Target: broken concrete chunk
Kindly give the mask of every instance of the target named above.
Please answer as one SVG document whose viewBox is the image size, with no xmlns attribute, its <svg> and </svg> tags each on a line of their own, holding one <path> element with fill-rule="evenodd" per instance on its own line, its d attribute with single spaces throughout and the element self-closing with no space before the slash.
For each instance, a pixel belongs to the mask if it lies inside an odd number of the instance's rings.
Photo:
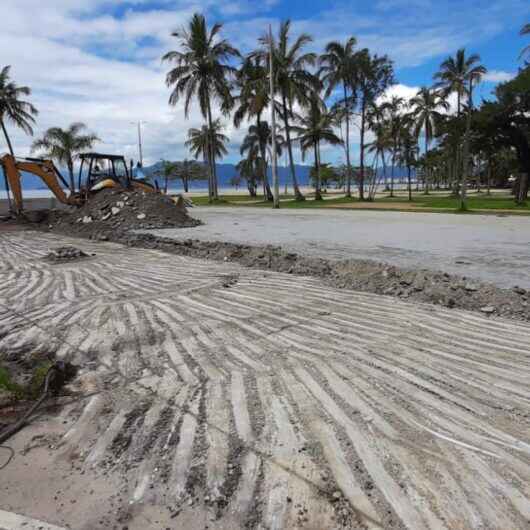
<svg viewBox="0 0 530 530">
<path fill-rule="evenodd" d="M 480 308 L 480 311 L 487 314 L 491 314 L 495 312 L 495 307 L 491 306 L 485 306 Z"/>
<path fill-rule="evenodd" d="M 84 216 L 82 220 L 83 223 L 86 224 L 91 223 L 93 220 L 91 216 Z"/>
<path fill-rule="evenodd" d="M 121 211 L 120 208 L 116 207 L 112 207 L 111 210 L 112 215 L 116 215 Z"/>
<path fill-rule="evenodd" d="M 137 215 L 137 219 L 141 220 L 146 218 L 146 214 L 145 213 L 141 213 Z"/>
<path fill-rule="evenodd" d="M 110 218 L 111 214 L 109 211 L 107 214 L 106 214 L 102 217 L 102 221 L 105 221 Z"/>
<path fill-rule="evenodd" d="M 470 292 L 474 292 L 478 290 L 478 288 L 477 286 L 470 283 L 467 283 L 465 286 L 465 290 Z"/>
<path fill-rule="evenodd" d="M 122 208 L 126 205 L 125 204 L 123 201 L 118 201 L 116 204 L 117 207 L 121 209 Z"/>
</svg>

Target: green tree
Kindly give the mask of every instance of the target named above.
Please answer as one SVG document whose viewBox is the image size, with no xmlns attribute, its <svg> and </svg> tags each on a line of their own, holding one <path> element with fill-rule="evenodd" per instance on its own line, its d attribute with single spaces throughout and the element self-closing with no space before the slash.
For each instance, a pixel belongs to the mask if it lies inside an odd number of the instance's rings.
<svg viewBox="0 0 530 530">
<path fill-rule="evenodd" d="M 321 176 L 320 172 L 321 158 L 321 152 L 320 148 L 322 143 L 327 143 L 331 145 L 338 145 L 343 144 L 341 140 L 335 133 L 332 126 L 333 122 L 333 116 L 327 109 L 324 102 L 316 95 L 314 95 L 309 106 L 304 114 L 297 119 L 298 125 L 292 127 L 292 129 L 298 136 L 295 141 L 300 142 L 303 158 L 308 150 L 313 150 L 315 166 L 317 175 L 315 190 L 315 200 L 322 200 L 321 189 Z"/>
<path fill-rule="evenodd" d="M 68 168 L 70 188 L 71 193 L 75 193 L 74 164 L 80 154 L 91 149 L 99 139 L 95 134 L 87 133 L 83 133 L 87 128 L 85 124 L 80 122 L 76 122 L 71 124 L 66 130 L 59 127 L 55 127 L 47 129 L 42 138 L 35 140 L 32 145 L 32 152 L 40 152 L 45 157 L 55 161 L 59 164 Z"/>
<path fill-rule="evenodd" d="M 400 139 L 400 147 L 398 159 L 401 165 L 405 166 L 407 169 L 408 195 L 408 200 L 412 202 L 412 195 L 411 176 L 412 170 L 416 165 L 418 152 L 417 137 L 415 133 L 415 126 L 414 117 L 409 113 L 404 116 L 401 122 Z"/>
<path fill-rule="evenodd" d="M 212 116 L 212 103 L 218 102 L 226 113 L 233 104 L 230 81 L 235 74 L 235 68 L 228 63 L 231 59 L 240 56 L 239 51 L 226 40 L 219 37 L 222 25 L 216 22 L 209 31 L 204 15 L 195 13 L 186 27 L 171 34 L 178 39 L 180 50 L 167 52 L 162 59 L 177 65 L 169 71 L 166 77 L 166 82 L 169 87 L 173 87 L 169 100 L 170 105 L 176 105 L 183 96 L 184 100 L 185 117 L 189 117 L 190 104 L 196 97 L 202 114 L 207 121 L 207 131 L 214 132 L 214 120 Z M 209 180 L 209 193 L 210 201 L 218 197 L 216 170 L 215 162 L 216 158 L 216 152 L 213 148 L 207 158 L 211 176 Z M 208 145 L 214 146 L 216 142 L 213 137 Z"/>
<path fill-rule="evenodd" d="M 164 180 L 164 193 L 167 193 L 169 181 L 179 179 L 182 181 L 183 187 L 185 193 L 189 193 L 189 182 L 192 180 L 208 180 L 208 171 L 205 165 L 197 162 L 185 159 L 184 161 L 176 161 L 174 162 L 163 160 L 160 168 L 155 171 L 155 176 L 161 176 Z"/>
<path fill-rule="evenodd" d="M 360 130 L 360 163 L 359 186 L 359 198 L 364 201 L 365 197 L 364 192 L 365 176 L 365 136 L 368 124 L 367 119 L 368 110 L 394 81 L 393 64 L 391 60 L 386 56 L 371 55 L 368 49 L 364 49 L 356 53 L 357 88 L 361 119 Z"/>
<path fill-rule="evenodd" d="M 306 34 L 299 35 L 291 45 L 290 40 L 290 32 L 291 23 L 289 19 L 281 23 L 277 40 L 273 38 L 271 44 L 269 34 L 261 38 L 262 49 L 258 53 L 268 63 L 269 50 L 272 46 L 273 65 L 275 80 L 275 88 L 279 96 L 282 110 L 281 117 L 283 121 L 286 144 L 289 158 L 290 169 L 296 201 L 305 199 L 300 190 L 296 175 L 293 154 L 290 119 L 292 115 L 293 107 L 296 102 L 304 108 L 309 105 L 312 94 L 320 88 L 320 82 L 317 76 L 310 72 L 309 68 L 315 66 L 317 57 L 314 52 L 304 53 L 303 49 L 313 41 L 312 37 Z"/>
<path fill-rule="evenodd" d="M 263 186 L 264 197 L 268 200 L 270 189 L 268 185 L 267 169 L 268 167 L 268 158 L 273 158 L 269 155 L 269 157 L 267 155 L 272 145 L 272 131 L 267 121 L 260 121 L 258 125 L 251 125 L 241 145 L 240 150 L 241 155 L 247 154 L 247 158 L 251 159 L 255 165 L 258 178 L 257 180 L 262 182 Z M 282 153 L 282 147 L 284 142 L 283 135 L 276 133 L 276 150 L 279 157 Z"/>
<path fill-rule="evenodd" d="M 235 97 L 236 109 L 234 113 L 234 123 L 236 127 L 239 127 L 245 118 L 251 119 L 255 117 L 256 121 L 254 132 L 258 141 L 258 148 L 260 155 L 262 161 L 266 161 L 266 154 L 268 129 L 268 125 L 263 126 L 262 115 L 267 108 L 270 102 L 269 86 L 267 75 L 267 69 L 261 56 L 251 56 L 244 61 L 237 75 L 237 85 L 239 89 L 239 94 Z M 261 179 L 264 185 L 265 195 L 267 200 L 272 201 L 273 197 L 266 171 L 266 165 L 264 162 L 261 166 Z"/>
<path fill-rule="evenodd" d="M 222 133 L 223 128 L 219 119 L 212 121 L 211 127 L 204 125 L 199 129 L 195 128 L 188 129 L 188 140 L 184 143 L 196 159 L 202 158 L 209 169 L 209 180 L 208 178 L 209 198 L 210 202 L 218 197 L 217 192 L 213 193 L 215 187 L 212 181 L 214 176 L 211 170 L 212 166 L 212 159 L 220 158 L 229 153 L 225 145 L 229 140 L 227 136 Z"/>
<path fill-rule="evenodd" d="M 373 154 L 374 160 L 371 175 L 372 179 L 369 179 L 368 196 L 369 200 L 374 200 L 380 180 L 379 175 L 379 159 L 382 163 L 383 175 L 386 180 L 386 153 L 392 149 L 392 140 L 391 131 L 385 115 L 385 109 L 384 105 L 379 106 L 375 105 L 368 114 L 368 120 L 370 127 L 374 134 L 375 139 L 366 146 L 368 152 Z"/>
<path fill-rule="evenodd" d="M 412 108 L 413 117 L 415 121 L 415 132 L 418 137 L 423 129 L 425 144 L 425 160 L 427 160 L 427 156 L 432 138 L 437 134 L 437 127 L 443 115 L 439 112 L 439 108 L 448 111 L 449 105 L 443 95 L 433 89 L 426 87 L 422 87 L 417 93 L 415 97 L 411 99 L 410 104 Z M 427 167 L 424 168 L 425 188 L 425 193 L 429 193 L 429 179 L 427 173 Z"/>
<path fill-rule="evenodd" d="M 385 117 L 386 124 L 391 140 L 391 160 L 390 193 L 390 197 L 394 197 L 394 188 L 395 168 L 399 151 L 399 146 L 400 132 L 402 128 L 402 123 L 405 104 L 405 100 L 401 97 L 393 96 L 389 101 L 385 101 L 382 106 Z"/>
<path fill-rule="evenodd" d="M 464 48 L 457 50 L 455 57 L 449 57 L 441 63 L 439 71 L 435 74 L 436 86 L 443 89 L 446 95 L 453 93 L 457 93 L 457 116 L 460 116 L 462 109 L 462 101 L 465 95 L 468 95 L 466 129 L 463 155 L 460 159 L 460 150 L 458 145 L 456 151 L 456 159 L 457 177 L 461 175 L 460 180 L 461 184 L 460 188 L 460 209 L 466 209 L 466 187 L 469 159 L 469 128 L 471 121 L 471 114 L 473 106 L 472 95 L 474 85 L 479 82 L 486 70 L 480 63 L 480 56 L 474 54 L 467 56 Z"/>
<path fill-rule="evenodd" d="M 35 117 L 38 113 L 37 109 L 29 102 L 25 101 L 23 97 L 31 95 L 31 89 L 26 86 L 18 86 L 15 82 L 10 79 L 10 66 L 4 66 L 0 72 L 0 125 L 10 152 L 13 157 L 15 156 L 11 140 L 7 131 L 6 122 L 10 122 L 16 127 L 21 128 L 27 135 L 33 135 L 33 130 L 32 126 L 35 122 Z M 9 187 L 6 174 L 4 176 L 5 188 L 8 194 L 9 207 L 11 208 L 11 203 L 9 193 Z"/>
<path fill-rule="evenodd" d="M 325 53 L 320 56 L 319 61 L 320 68 L 319 75 L 326 88 L 326 97 L 329 97 L 338 86 L 342 87 L 341 120 L 345 125 L 345 136 L 344 140 L 346 157 L 347 176 L 346 181 L 346 196 L 351 198 L 351 187 L 352 171 L 350 155 L 350 123 L 352 112 L 352 108 L 355 101 L 356 81 L 355 48 L 357 42 L 354 37 L 350 37 L 344 44 L 336 41 L 329 42 L 325 49 Z"/>
</svg>

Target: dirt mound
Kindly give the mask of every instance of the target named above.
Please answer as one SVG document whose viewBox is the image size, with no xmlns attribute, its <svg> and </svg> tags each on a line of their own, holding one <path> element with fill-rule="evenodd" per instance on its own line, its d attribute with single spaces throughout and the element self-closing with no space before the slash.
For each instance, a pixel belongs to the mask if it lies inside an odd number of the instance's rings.
<svg viewBox="0 0 530 530">
<path fill-rule="evenodd" d="M 353 259 L 337 261 L 299 255 L 274 246 L 252 246 L 218 242 L 209 242 L 189 239 L 179 240 L 154 236 L 150 234 L 130 234 L 119 242 L 132 246 L 157 249 L 186 256 L 234 262 L 252 268 L 265 269 L 292 274 L 320 277 L 330 286 L 392 296 L 403 299 L 440 305 L 450 308 L 457 308 L 478 311 L 485 314 L 530 321 L 530 292 L 522 288 L 504 289 L 491 284 L 477 281 L 466 277 L 423 269 L 411 270 L 369 260 Z"/>
<path fill-rule="evenodd" d="M 46 222 L 49 229 L 66 232 L 70 235 L 79 235 L 96 239 L 107 240 L 112 234 L 112 240 L 133 229 L 191 227 L 201 223 L 190 217 L 182 200 L 174 200 L 168 196 L 156 193 L 148 193 L 141 191 L 128 191 L 107 189 L 99 192 L 95 195 L 81 207 L 64 212 L 58 211 L 51 213 Z"/>
</svg>

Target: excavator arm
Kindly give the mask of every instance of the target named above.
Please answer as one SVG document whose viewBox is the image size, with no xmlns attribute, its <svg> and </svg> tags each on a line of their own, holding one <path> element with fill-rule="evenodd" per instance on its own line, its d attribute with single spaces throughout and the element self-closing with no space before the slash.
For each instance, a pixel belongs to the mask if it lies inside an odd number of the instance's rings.
<svg viewBox="0 0 530 530">
<path fill-rule="evenodd" d="M 63 191 L 63 187 L 68 189 L 68 185 L 51 160 L 28 159 L 18 160 L 9 154 L 0 157 L 0 164 L 2 167 L 13 195 L 17 215 L 23 211 L 23 200 L 21 180 L 21 172 L 26 172 L 38 176 L 46 185 L 60 202 L 71 205 L 80 205 L 80 199 L 70 195 L 69 196 Z"/>
</svg>

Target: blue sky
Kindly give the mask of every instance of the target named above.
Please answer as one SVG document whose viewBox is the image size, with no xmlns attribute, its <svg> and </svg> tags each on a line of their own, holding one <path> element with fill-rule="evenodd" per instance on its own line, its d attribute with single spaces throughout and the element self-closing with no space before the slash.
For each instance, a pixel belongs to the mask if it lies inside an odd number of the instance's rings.
<svg viewBox="0 0 530 530">
<path fill-rule="evenodd" d="M 221 3 L 213 0 L 176 1 L 172 0 L 122 2 L 117 0 L 1 0 L 0 15 L 5 25 L 0 36 L 3 64 L 11 64 L 14 79 L 33 88 L 33 101 L 40 110 L 36 132 L 37 136 L 50 126 L 67 126 L 71 121 L 82 120 L 103 139 L 98 150 L 125 154 L 137 158 L 135 129 L 131 122 L 144 119 L 144 153 L 149 163 L 163 158 L 175 159 L 187 156 L 184 144 L 188 128 L 200 125 L 202 120 L 198 109 L 193 109 L 187 122 L 180 104 L 171 109 L 167 104 L 169 92 L 163 83 L 167 65 L 161 64 L 160 56 L 177 45 L 169 32 L 183 25 L 195 11 L 204 12 L 209 22 L 223 22 L 225 36 L 244 51 L 250 50 L 269 23 L 276 27 L 281 19 L 292 18 L 293 33 L 306 32 L 314 36 L 313 49 L 319 52 L 329 40 L 343 40 L 352 35 L 358 39 L 359 45 L 390 56 L 395 62 L 398 84 L 389 91 L 411 97 L 420 85 L 428 84 L 441 61 L 460 47 L 479 54 L 490 72 L 477 93 L 487 98 L 496 82 L 509 79 L 520 65 L 519 52 L 528 43 L 518 33 L 523 24 L 530 22 L 530 2 L 521 0 L 444 0 L 376 0 L 369 2 L 282 0 L 229 0 Z M 226 120 L 226 132 L 231 139 L 228 161 L 237 162 L 239 143 L 245 131 L 236 129 Z M 16 131 L 14 137 L 18 153 L 26 154 L 32 139 Z M 325 155 L 330 162 L 340 162 L 340 150 L 328 150 Z M 353 127 L 352 141 L 357 158 L 358 132 Z M 6 147 L 0 139 L 0 152 Z"/>
</svg>

